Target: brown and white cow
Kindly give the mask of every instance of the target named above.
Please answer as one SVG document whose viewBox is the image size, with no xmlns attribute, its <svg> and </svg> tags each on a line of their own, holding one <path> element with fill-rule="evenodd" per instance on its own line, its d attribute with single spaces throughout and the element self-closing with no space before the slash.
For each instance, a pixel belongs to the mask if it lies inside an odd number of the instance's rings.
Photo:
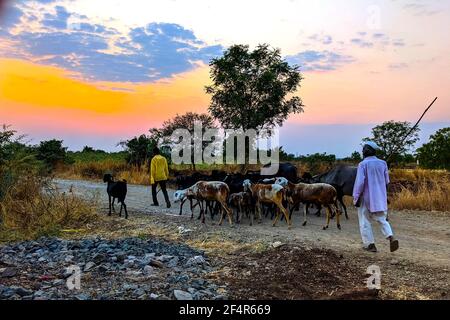
<svg viewBox="0 0 450 320">
<path fill-rule="evenodd" d="M 286 188 L 288 201 L 295 207 L 300 203 L 315 203 L 323 206 L 327 208 L 327 213 L 326 224 L 323 228 L 324 230 L 328 228 L 331 217 L 332 217 L 336 214 L 337 227 L 341 230 L 340 221 L 340 215 L 341 213 L 337 205 L 337 191 L 333 186 L 323 183 L 315 183 L 311 184 L 301 183 L 294 184 L 281 177 L 276 179 L 275 183 L 280 185 Z M 303 226 L 307 224 L 306 215 L 306 205 L 304 208 L 304 219 Z"/>
<path fill-rule="evenodd" d="M 258 214 L 259 221 L 261 221 L 261 203 L 274 203 L 277 207 L 276 214 L 276 218 L 274 219 L 273 226 L 275 226 L 279 218 L 280 212 L 282 212 L 287 222 L 289 228 L 291 228 L 291 224 L 287 210 L 284 207 L 282 202 L 285 198 L 285 189 L 281 185 L 275 184 L 252 184 L 248 179 L 243 182 L 244 190 L 251 192 L 252 196 L 256 202 L 256 210 Z"/>
</svg>

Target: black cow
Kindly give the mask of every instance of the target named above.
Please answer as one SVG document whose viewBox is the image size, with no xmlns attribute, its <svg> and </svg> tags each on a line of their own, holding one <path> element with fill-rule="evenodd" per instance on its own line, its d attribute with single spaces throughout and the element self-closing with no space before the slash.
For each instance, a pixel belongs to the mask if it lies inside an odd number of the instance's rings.
<svg viewBox="0 0 450 320">
<path fill-rule="evenodd" d="M 246 174 L 236 173 L 226 175 L 226 176 L 222 181 L 226 183 L 228 186 L 230 190 L 230 194 L 234 193 L 238 193 L 244 191 L 243 186 L 243 182 L 248 179 L 249 180 L 253 183 L 257 183 L 266 177 L 261 176 L 259 172 L 253 171 L 248 171 Z"/>
<path fill-rule="evenodd" d="M 190 175 L 177 174 L 175 177 L 175 183 L 178 190 L 182 190 L 190 187 L 199 181 L 210 181 L 210 176 L 202 174 L 198 172 L 195 172 Z"/>
<path fill-rule="evenodd" d="M 223 181 L 227 175 L 228 174 L 224 171 L 220 170 L 212 170 L 211 173 L 210 177 L 210 181 Z"/>
<path fill-rule="evenodd" d="M 355 181 L 357 172 L 357 167 L 353 166 L 343 165 L 339 165 L 334 168 L 322 174 L 314 176 L 312 179 L 312 182 L 317 182 L 326 183 L 331 185 L 336 188 L 337 194 L 337 199 L 341 204 L 344 210 L 346 218 L 348 219 L 347 209 L 344 203 L 343 199 L 343 195 L 352 196 Z"/>
<path fill-rule="evenodd" d="M 298 182 L 297 170 L 296 166 L 290 163 L 279 163 L 278 171 L 274 175 L 270 175 L 264 174 L 265 169 L 269 168 L 271 166 L 269 165 L 265 165 L 261 170 L 261 175 L 265 178 L 282 177 L 286 178 L 290 182 L 294 183 Z"/>
</svg>

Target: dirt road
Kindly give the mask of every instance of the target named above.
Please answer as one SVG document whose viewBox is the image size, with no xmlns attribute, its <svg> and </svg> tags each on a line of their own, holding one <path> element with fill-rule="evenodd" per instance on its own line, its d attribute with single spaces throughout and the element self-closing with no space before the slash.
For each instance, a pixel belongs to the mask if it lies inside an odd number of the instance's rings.
<svg viewBox="0 0 450 320">
<path fill-rule="evenodd" d="M 388 258 L 405 259 L 423 264 L 450 268 L 450 218 L 449 214 L 422 212 L 407 212 L 390 212 L 390 221 L 401 245 L 401 249 L 395 253 L 389 253 L 388 244 L 383 238 L 379 230 L 378 226 L 374 225 L 374 230 L 380 252 L 376 255 Z M 329 229 L 325 231 L 321 228 L 326 220 L 323 214 L 321 218 L 311 214 L 308 217 L 308 223 L 306 227 L 301 226 L 302 218 L 299 211 L 295 213 L 293 219 L 293 228 L 288 230 L 284 221 L 280 221 L 277 227 L 271 227 L 271 221 L 266 219 L 262 224 L 257 224 L 252 227 L 244 220 L 242 224 L 230 230 L 238 233 L 243 232 L 258 235 L 263 239 L 272 239 L 283 238 L 337 250 L 352 251 L 357 251 L 361 249 L 361 243 L 356 210 L 350 208 L 349 213 L 350 219 L 342 221 L 342 230 L 337 229 L 334 221 L 331 222 Z M 161 207 L 151 207 L 150 187 L 129 184 L 126 203 L 130 211 L 137 211 L 141 213 L 173 215 L 178 216 L 179 204 L 175 204 L 169 209 L 165 208 L 164 202 L 161 192 L 158 196 Z M 67 190 L 72 186 L 75 193 L 86 195 L 98 192 L 103 206 L 107 206 L 107 199 L 104 184 L 89 181 L 57 180 L 57 186 L 63 190 Z M 183 216 L 179 218 L 181 224 L 189 220 L 190 212 L 187 202 L 183 209 Z M 216 222 L 207 220 L 206 224 L 212 226 Z M 173 190 L 169 190 L 169 195 L 172 200 Z M 224 224 L 221 228 L 226 230 L 230 228 Z"/>
<path fill-rule="evenodd" d="M 247 220 L 231 229 L 226 222 L 220 227 L 208 217 L 204 225 L 195 218 L 191 220 L 188 205 L 183 208 L 183 216 L 178 216 L 179 205 L 175 204 L 169 209 L 165 208 L 162 193 L 158 194 L 161 207 L 151 207 L 150 187 L 129 185 L 127 199 L 127 203 L 130 213 L 129 221 L 120 218 L 121 227 L 112 227 L 122 234 L 132 233 L 137 234 L 155 224 L 175 230 L 179 227 L 190 228 L 197 238 L 204 238 L 203 243 L 207 243 L 208 239 L 214 238 L 237 243 L 264 243 L 269 246 L 276 242 L 287 243 L 309 248 L 330 249 L 347 258 L 359 267 L 362 275 L 368 266 L 374 264 L 380 266 L 389 292 L 388 298 L 450 298 L 450 217 L 449 213 L 427 212 L 390 212 L 390 221 L 396 235 L 400 242 L 400 249 L 394 253 L 390 253 L 387 241 L 382 236 L 377 225 L 373 225 L 379 251 L 375 254 L 362 251 L 357 215 L 355 208 L 349 208 L 349 220 L 342 219 L 342 230 L 337 230 L 334 219 L 330 224 L 330 228 L 326 231 L 322 230 L 325 219 L 324 213 L 321 217 L 309 214 L 307 226 L 301 226 L 302 218 L 299 212 L 294 213 L 292 230 L 288 230 L 284 221 L 280 221 L 277 227 L 272 227 L 269 219 L 250 227 Z M 62 190 L 68 190 L 72 187 L 73 191 L 84 196 L 97 192 L 100 198 L 103 213 L 107 211 L 106 186 L 101 183 L 82 181 L 57 180 L 58 187 Z M 173 190 L 169 190 L 170 198 L 173 194 Z M 241 258 L 236 254 L 236 260 Z M 198 214 L 197 208 L 194 216 Z"/>
</svg>

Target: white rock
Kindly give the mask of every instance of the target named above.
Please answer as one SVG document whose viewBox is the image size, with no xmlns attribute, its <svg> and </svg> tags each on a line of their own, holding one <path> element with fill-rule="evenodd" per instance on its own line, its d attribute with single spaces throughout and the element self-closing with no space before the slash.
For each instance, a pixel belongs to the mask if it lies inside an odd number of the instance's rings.
<svg viewBox="0 0 450 320">
<path fill-rule="evenodd" d="M 195 256 L 191 258 L 186 262 L 187 267 L 188 266 L 197 265 L 205 264 L 206 262 L 206 261 L 203 256 Z"/>
<path fill-rule="evenodd" d="M 154 272 L 154 268 L 152 266 L 148 265 L 146 265 L 143 269 L 144 276 L 145 275 L 150 275 Z"/>
<path fill-rule="evenodd" d="M 156 299 L 160 296 L 159 295 L 152 293 L 149 295 L 150 299 Z"/>
<path fill-rule="evenodd" d="M 192 294 L 191 294 L 188 292 L 180 290 L 174 290 L 174 295 L 177 300 L 193 300 Z"/>
<path fill-rule="evenodd" d="M 188 229 L 182 226 L 179 226 L 178 229 L 179 234 L 185 234 L 191 232 L 193 231 L 190 229 Z"/>
<path fill-rule="evenodd" d="M 88 271 L 94 267 L 95 265 L 95 263 L 90 261 L 91 262 L 87 262 L 84 268 L 84 271 Z"/>
<path fill-rule="evenodd" d="M 284 245 L 283 243 L 279 241 L 274 241 L 276 242 L 272 243 L 272 247 L 275 248 L 276 248 L 280 247 Z"/>
</svg>

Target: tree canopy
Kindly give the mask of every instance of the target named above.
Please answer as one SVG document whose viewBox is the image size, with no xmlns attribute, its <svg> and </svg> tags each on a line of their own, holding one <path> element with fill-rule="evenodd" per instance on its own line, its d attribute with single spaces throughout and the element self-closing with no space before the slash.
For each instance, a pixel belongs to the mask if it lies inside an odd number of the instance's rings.
<svg viewBox="0 0 450 320">
<path fill-rule="evenodd" d="M 162 128 L 159 130 L 164 137 L 170 137 L 175 130 L 180 129 L 186 129 L 192 134 L 194 131 L 194 125 L 196 121 L 202 124 L 203 130 L 207 128 L 217 128 L 214 122 L 214 118 L 209 115 L 205 113 L 201 114 L 192 112 L 188 112 L 179 116 L 178 113 L 174 118 L 167 120 L 162 124 Z"/>
<path fill-rule="evenodd" d="M 41 161 L 45 164 L 48 170 L 53 170 L 56 165 L 65 163 L 69 161 L 67 154 L 67 147 L 63 147 L 63 141 L 61 140 L 52 139 L 47 141 L 41 141 L 39 145 L 36 148 L 36 158 Z"/>
<path fill-rule="evenodd" d="M 390 120 L 372 128 L 372 136 L 363 139 L 363 141 L 374 141 L 380 148 L 379 155 L 384 158 L 390 157 L 391 162 L 396 162 L 400 156 L 405 155 L 416 143 L 419 139 L 419 126 L 413 129 L 413 125 L 408 122 L 398 122 Z M 409 132 L 410 134 L 406 137 Z"/>
<path fill-rule="evenodd" d="M 417 149 L 417 157 L 419 161 L 420 166 L 425 168 L 440 169 L 450 169 L 450 127 L 446 127 L 437 131 L 436 133 L 430 136 L 430 140 L 421 147 Z"/>
<path fill-rule="evenodd" d="M 129 164 L 134 165 L 140 168 L 143 165 L 147 163 L 151 156 L 151 152 L 154 147 L 157 146 L 157 141 L 151 137 L 143 134 L 139 136 L 119 143 L 124 149 L 127 153 L 126 160 Z"/>
<path fill-rule="evenodd" d="M 296 92 L 302 79 L 298 66 L 292 66 L 281 58 L 280 49 L 271 49 L 267 44 L 259 45 L 253 52 L 247 45 L 234 45 L 224 52 L 222 57 L 214 59 L 210 62 L 212 84 L 206 87 L 206 92 L 211 95 L 211 102 L 209 108 L 211 115 L 219 121 L 225 129 L 241 129 L 245 130 L 252 129 L 270 129 L 277 125 L 282 125 L 290 113 L 298 113 L 303 111 L 302 100 L 297 96 L 287 96 Z"/>
</svg>

